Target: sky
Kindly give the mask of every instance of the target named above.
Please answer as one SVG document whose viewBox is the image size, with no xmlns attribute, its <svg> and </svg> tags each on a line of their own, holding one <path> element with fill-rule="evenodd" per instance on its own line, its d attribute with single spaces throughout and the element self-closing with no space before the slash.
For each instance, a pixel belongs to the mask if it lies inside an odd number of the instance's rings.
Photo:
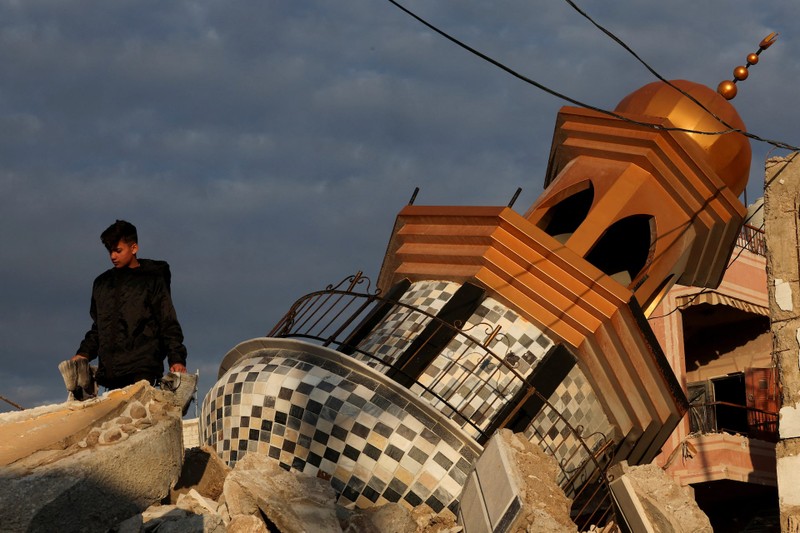
<svg viewBox="0 0 800 533">
<path fill-rule="evenodd" d="M 300 296 L 336 283 L 358 270 L 376 280 L 396 214 L 419 186 L 416 205 L 507 205 L 519 186 L 523 190 L 514 208 L 523 213 L 541 193 L 556 113 L 565 102 L 518 79 L 448 41 L 385 0 L 315 1 L 0 0 L 0 395 L 24 407 L 63 402 L 67 397 L 57 363 L 72 356 L 91 323 L 88 312 L 93 278 L 111 266 L 98 234 L 116 219 L 131 220 L 139 229 L 140 257 L 168 260 L 171 266 L 173 299 L 184 331 L 189 371 L 199 371 L 200 400 L 214 383 L 222 357 L 239 342 L 265 335 Z M 800 146 L 800 108 L 795 97 L 800 81 L 800 4 L 795 0 L 673 0 L 669 2 L 609 1 L 576 3 L 667 79 L 687 79 L 716 88 L 770 31 L 780 32 L 779 40 L 761 56 L 733 102 L 751 134 Z M 405 0 L 402 5 L 470 46 L 547 87 L 593 106 L 612 110 L 624 96 L 656 78 L 632 56 L 562 0 Z M 764 158 L 790 153 L 754 141 L 748 203 L 762 194 Z M 0 400 L 0 412 L 15 410 Z"/>
</svg>

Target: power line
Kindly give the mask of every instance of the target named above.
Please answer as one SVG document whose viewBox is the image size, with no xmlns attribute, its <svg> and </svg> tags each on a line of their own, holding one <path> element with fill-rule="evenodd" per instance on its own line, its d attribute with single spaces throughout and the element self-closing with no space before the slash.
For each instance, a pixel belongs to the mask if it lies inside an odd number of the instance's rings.
<svg viewBox="0 0 800 533">
<path fill-rule="evenodd" d="M 693 297 L 683 304 L 662 315 L 648 317 L 648 320 L 664 318 L 678 311 L 686 308 L 700 296 L 710 290 L 709 288 L 703 288 L 702 290 L 693 295 Z M 726 272 L 739 257 L 744 250 L 749 245 L 755 234 L 751 234 L 745 243 L 740 248 L 736 255 L 732 258 L 725 268 Z M 748 223 L 761 209 L 763 209 L 765 204 L 763 202 L 743 221 L 743 225 Z M 796 152 L 790 156 L 789 163 L 797 156 Z M 765 228 L 763 224 L 759 229 L 763 231 Z M 773 178 L 777 177 L 777 173 Z"/>
<path fill-rule="evenodd" d="M 582 10 L 571 0 L 563 0 L 578 13 L 628 52 L 654 76 L 661 81 L 665 83 L 689 99 L 698 106 L 732 132 L 736 132 L 741 133 L 749 138 L 772 145 L 776 147 L 795 151 L 800 150 L 800 148 L 778 141 L 763 138 L 732 126 L 700 102 L 693 96 L 666 79 L 637 54 L 634 50 L 615 34 L 597 22 L 590 16 Z"/>
<path fill-rule="evenodd" d="M 435 26 L 400 4 L 395 0 L 388 0 L 393 5 L 436 33 L 462 48 L 522 81 L 532 85 L 549 94 L 578 106 L 610 116 L 626 122 L 662 131 L 678 131 L 706 135 L 721 135 L 731 133 L 739 133 L 751 139 L 769 144 L 775 147 L 798 152 L 800 148 L 783 142 L 764 138 L 731 126 L 692 96 L 667 80 L 662 76 L 645 61 L 629 46 L 612 32 L 595 21 L 570 0 L 565 0 L 569 5 L 605 34 L 620 45 L 642 64 L 648 71 L 661 81 L 667 84 L 688 98 L 728 129 L 714 132 L 667 126 L 634 120 L 611 111 L 588 104 L 554 90 L 524 75 L 468 45 Z M 698 297 L 710 289 L 704 288 L 693 296 L 687 303 L 663 315 L 648 318 L 648 320 L 665 317 L 687 306 Z M 753 238 L 753 233 L 726 266 L 725 270 L 729 269 L 738 258 Z M 759 211 L 763 208 L 763 203 L 742 223 L 746 224 Z"/>
<path fill-rule="evenodd" d="M 598 112 L 625 122 L 661 131 L 675 131 L 705 135 L 720 135 L 732 133 L 739 133 L 758 141 L 767 143 L 777 147 L 789 150 L 800 151 L 800 148 L 778 141 L 769 140 L 739 129 L 729 127 L 725 130 L 715 131 L 704 131 L 639 121 L 623 116 L 615 112 L 589 104 L 568 96 L 544 85 L 528 77 L 483 53 L 452 36 L 408 9 L 395 0 L 387 0 L 392 4 L 405 13 L 433 31 L 458 46 L 518 79 L 535 87 L 551 95 L 580 107 Z M 616 40 L 633 53 L 627 45 L 617 38 Z M 609 34 L 608 30 L 603 30 Z"/>
<path fill-rule="evenodd" d="M 666 313 L 661 315 L 647 317 L 647 320 L 661 319 L 670 316 L 676 312 L 684 309 L 691 305 L 698 297 L 708 292 L 713 289 L 706 287 L 693 295 L 688 301 Z M 735 256 L 731 259 L 725 267 L 724 271 L 727 271 L 740 256 L 742 252 L 746 249 L 756 234 L 752 233 L 748 238 L 744 244 L 740 246 L 738 251 Z M 762 202 L 743 222 L 744 226 L 765 206 Z M 763 224 L 762 227 L 757 229 L 763 230 Z"/>
</svg>

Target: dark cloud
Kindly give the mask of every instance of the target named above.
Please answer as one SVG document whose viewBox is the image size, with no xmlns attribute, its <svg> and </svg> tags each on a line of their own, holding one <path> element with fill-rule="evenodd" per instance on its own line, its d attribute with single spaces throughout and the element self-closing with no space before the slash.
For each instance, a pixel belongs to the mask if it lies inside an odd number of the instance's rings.
<svg viewBox="0 0 800 533">
<path fill-rule="evenodd" d="M 387 2 L 86 1 L 0 0 L 0 275 L 4 281 L 0 311 L 0 394 L 29 407 L 65 399 L 56 364 L 73 354 L 89 323 L 88 306 L 92 278 L 109 265 L 97 235 L 116 218 L 127 218 L 139 226 L 143 256 L 168 259 L 172 266 L 174 299 L 185 330 L 191 368 L 201 370 L 201 394 L 214 382 L 218 361 L 238 342 L 266 333 L 298 296 L 336 282 L 358 269 L 375 279 L 395 215 L 419 185 L 418 203 L 506 205 L 518 186 L 525 189 L 516 206 L 523 211 L 540 194 L 556 111 L 564 102 L 520 81 L 440 37 Z M 626 0 L 582 5 L 594 18 L 620 36 L 667 78 L 688 78 L 714 87 L 771 31 L 785 31 L 741 86 L 736 104 L 751 132 L 797 144 L 794 89 L 798 84 L 798 38 L 785 30 L 799 15 L 793 2 L 716 1 L 649 4 Z M 541 83 L 590 104 L 612 109 L 623 96 L 653 79 L 647 69 L 563 2 L 412 2 L 405 4 L 463 41 Z M 755 143 L 750 200 L 759 195 L 768 145 Z"/>
</svg>

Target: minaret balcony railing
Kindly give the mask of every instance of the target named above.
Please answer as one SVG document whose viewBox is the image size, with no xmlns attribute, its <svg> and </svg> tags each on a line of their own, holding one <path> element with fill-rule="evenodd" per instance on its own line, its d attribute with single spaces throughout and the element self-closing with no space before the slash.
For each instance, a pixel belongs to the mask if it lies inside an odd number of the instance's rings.
<svg viewBox="0 0 800 533">
<path fill-rule="evenodd" d="M 460 323 L 448 323 L 422 309 L 383 297 L 378 290 L 370 292 L 368 279 L 359 272 L 334 286 L 301 297 L 267 335 L 273 337 L 301 339 L 334 349 L 361 361 L 418 394 L 481 444 L 485 444 L 496 430 L 506 426 L 532 397 L 537 397 L 545 416 L 536 417 L 542 425 L 525 432 L 535 436 L 530 439 L 548 454 L 556 458 L 560 471 L 558 483 L 567 495 L 573 499 L 573 517 L 579 523 L 594 524 L 612 521 L 614 513 L 607 487 L 606 472 L 616 444 L 604 435 L 583 435 L 584 427 L 575 427 L 542 396 L 515 367 L 518 357 L 514 353 L 501 354 L 496 350 L 499 327 L 483 324 L 463 329 Z M 447 354 L 448 376 L 459 376 L 457 381 L 440 388 L 435 381 L 425 384 L 394 364 L 399 358 L 395 352 L 408 349 L 421 329 L 431 330 L 432 325 L 438 331 L 447 331 L 461 348 L 459 352 Z M 407 335 L 405 343 L 384 344 L 362 343 L 365 325 L 371 331 L 389 331 L 386 337 L 396 339 L 398 335 Z M 409 324 L 397 315 L 423 315 L 427 326 L 411 331 L 390 331 L 399 324 Z M 393 310 L 379 319 L 375 309 L 389 307 Z M 366 285 L 366 292 L 355 292 L 358 285 Z M 494 416 L 482 416 L 481 409 Z M 482 402 L 486 404 L 475 410 L 475 405 Z"/>
</svg>

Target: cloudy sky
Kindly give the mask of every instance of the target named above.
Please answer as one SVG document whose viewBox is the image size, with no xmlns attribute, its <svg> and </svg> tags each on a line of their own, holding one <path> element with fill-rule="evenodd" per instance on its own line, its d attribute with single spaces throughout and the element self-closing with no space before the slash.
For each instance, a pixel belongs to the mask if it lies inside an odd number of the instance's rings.
<svg viewBox="0 0 800 533">
<path fill-rule="evenodd" d="M 56 364 L 73 355 L 90 322 L 88 312 L 92 278 L 110 266 L 98 234 L 118 217 L 139 226 L 141 257 L 168 259 L 173 271 L 173 296 L 186 338 L 190 371 L 199 370 L 201 398 L 213 383 L 221 357 L 238 342 L 265 334 L 298 297 L 362 270 L 375 280 L 396 213 L 420 186 L 416 204 L 506 205 L 518 186 L 524 189 L 515 207 L 523 212 L 541 192 L 555 115 L 564 102 L 524 83 L 440 37 L 385 0 L 313 1 L 0 0 L 0 362 L 0 395 L 27 407 L 64 401 L 66 394 Z M 800 145 L 800 108 L 795 97 L 800 81 L 800 9 L 796 0 L 673 0 L 669 2 L 610 1 L 577 3 L 589 14 L 621 38 L 666 79 L 688 79 L 716 87 L 772 31 L 782 32 L 776 44 L 763 54 L 734 102 L 750 131 L 763 137 Z M 536 81 L 591 105 L 608 108 L 654 77 L 632 57 L 561 0 L 405 0 L 404 5 L 457 38 Z M 754 142 L 748 200 L 761 195 L 764 157 L 788 153 Z M 13 409 L 0 401 L 0 412 Z"/>
</svg>

